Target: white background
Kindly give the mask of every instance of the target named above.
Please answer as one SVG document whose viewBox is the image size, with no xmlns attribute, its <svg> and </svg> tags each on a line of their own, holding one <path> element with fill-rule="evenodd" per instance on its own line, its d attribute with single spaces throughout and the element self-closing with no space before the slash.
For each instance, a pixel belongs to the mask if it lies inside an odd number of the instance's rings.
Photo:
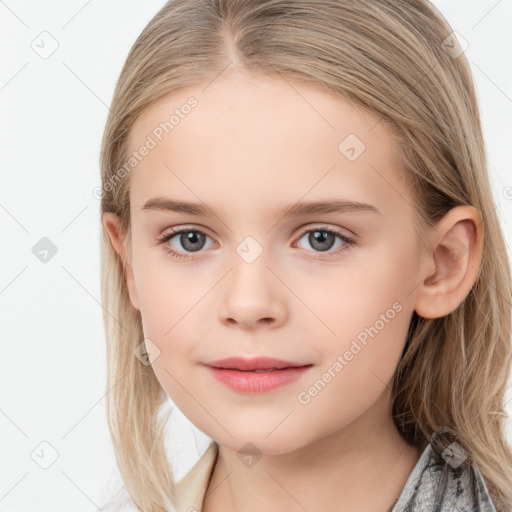
<svg viewBox="0 0 512 512">
<path fill-rule="evenodd" d="M 93 0 L 51 2 L 0 0 L 1 63 L 0 70 L 1 133 L 0 214 L 1 232 L 0 303 L 3 356 L 0 361 L 0 512 L 37 511 L 98 511 L 117 482 L 105 413 L 105 347 L 100 289 L 100 227 L 99 202 L 91 192 L 100 184 L 99 147 L 114 86 L 132 43 L 164 2 L 160 0 L 131 1 Z M 511 63 L 512 41 L 508 31 L 512 17 L 512 3 L 508 0 L 434 1 L 456 31 L 470 44 L 466 52 L 476 80 L 494 194 L 508 245 L 511 239 L 512 197 L 505 192 L 512 184 L 512 70 Z M 176 475 L 180 479 L 206 447 L 209 440 L 175 410 L 170 431 Z M 59 458 L 47 469 L 40 468 L 30 456 L 43 440 L 51 444 Z M 44 60 L 30 46 L 42 31 L 47 31 L 58 43 L 57 51 Z M 31 248 L 43 237 L 48 237 L 59 250 L 46 264 L 36 259 Z M 507 410 L 512 414 L 512 392 L 509 386 Z M 52 449 L 43 445 L 44 457 L 51 457 Z M 512 440 L 512 419 L 507 432 Z"/>
</svg>

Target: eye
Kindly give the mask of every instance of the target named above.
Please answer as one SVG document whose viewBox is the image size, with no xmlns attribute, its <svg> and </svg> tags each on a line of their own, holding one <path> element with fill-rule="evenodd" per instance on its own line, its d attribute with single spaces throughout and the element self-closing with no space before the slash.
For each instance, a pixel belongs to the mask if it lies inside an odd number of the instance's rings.
<svg viewBox="0 0 512 512">
<path fill-rule="evenodd" d="M 323 226 L 312 229 L 303 232 L 299 239 L 299 241 L 307 236 L 306 240 L 315 251 L 323 252 L 325 253 L 334 247 L 336 238 L 340 239 L 342 241 L 342 245 L 338 246 L 337 250 L 329 253 L 330 256 L 339 254 L 344 251 L 349 249 L 355 243 L 354 239 L 350 238 L 335 230 Z M 319 255 L 321 259 L 323 256 Z"/>
<path fill-rule="evenodd" d="M 205 239 L 209 237 L 202 230 L 182 228 L 180 229 L 173 229 L 171 233 L 166 234 L 159 238 L 158 242 L 163 245 L 164 250 L 172 255 L 172 257 L 187 259 L 191 258 L 194 256 L 180 253 L 183 252 L 198 252 L 204 247 Z M 166 243 L 171 241 L 175 237 L 184 250 L 180 249 L 181 252 L 175 250 Z"/>
<path fill-rule="evenodd" d="M 163 246 L 164 250 L 174 258 L 185 259 L 191 259 L 195 256 L 189 253 L 199 252 L 204 248 L 206 238 L 211 238 L 199 229 L 185 228 L 175 229 L 159 238 L 158 242 Z M 300 236 L 299 241 L 307 235 L 307 241 L 318 255 L 313 257 L 320 258 L 324 257 L 320 253 L 328 253 L 328 256 L 337 255 L 348 249 L 355 244 L 355 240 L 335 230 L 323 226 L 305 231 Z M 168 243 L 175 238 L 181 247 L 176 250 Z M 335 251 L 327 252 L 332 249 L 335 243 L 336 238 L 340 239 L 342 243 Z"/>
</svg>

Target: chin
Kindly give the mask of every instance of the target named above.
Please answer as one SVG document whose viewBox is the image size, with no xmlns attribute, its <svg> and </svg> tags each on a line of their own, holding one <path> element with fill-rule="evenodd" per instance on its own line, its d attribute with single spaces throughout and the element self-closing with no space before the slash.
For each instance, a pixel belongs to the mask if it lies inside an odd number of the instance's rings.
<svg viewBox="0 0 512 512">
<path fill-rule="evenodd" d="M 269 455 L 280 455 L 292 452 L 304 446 L 308 442 L 303 437 L 284 431 L 278 434 L 274 432 L 268 435 L 274 427 L 257 431 L 253 428 L 243 433 L 236 433 L 231 431 L 233 438 L 224 433 L 221 437 L 211 437 L 219 444 L 241 455 L 250 455 L 254 456 Z"/>
</svg>

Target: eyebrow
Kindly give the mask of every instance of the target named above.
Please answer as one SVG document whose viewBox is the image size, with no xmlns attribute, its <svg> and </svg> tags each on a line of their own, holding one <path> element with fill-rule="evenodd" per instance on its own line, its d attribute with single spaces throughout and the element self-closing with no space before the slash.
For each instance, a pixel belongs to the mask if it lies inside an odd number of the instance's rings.
<svg viewBox="0 0 512 512">
<path fill-rule="evenodd" d="M 373 205 L 366 203 L 342 200 L 325 200 L 323 201 L 299 202 L 288 206 L 284 206 L 277 210 L 277 214 L 283 218 L 305 216 L 313 214 L 344 213 L 347 212 L 371 212 L 381 214 L 381 212 Z M 199 216 L 218 215 L 215 209 L 203 203 L 195 203 L 158 196 L 146 201 L 140 210 L 149 210 L 170 211 Z"/>
</svg>

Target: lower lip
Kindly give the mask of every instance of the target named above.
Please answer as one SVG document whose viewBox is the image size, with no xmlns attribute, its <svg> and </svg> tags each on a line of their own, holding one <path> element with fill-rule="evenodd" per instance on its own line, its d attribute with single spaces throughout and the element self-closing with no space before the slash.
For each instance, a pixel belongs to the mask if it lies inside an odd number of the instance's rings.
<svg viewBox="0 0 512 512">
<path fill-rule="evenodd" d="M 273 390 L 297 380 L 305 374 L 313 365 L 298 367 L 292 367 L 265 372 L 243 371 L 238 370 L 217 368 L 208 366 L 214 377 L 224 384 L 237 391 L 249 393 L 261 393 Z"/>
</svg>

